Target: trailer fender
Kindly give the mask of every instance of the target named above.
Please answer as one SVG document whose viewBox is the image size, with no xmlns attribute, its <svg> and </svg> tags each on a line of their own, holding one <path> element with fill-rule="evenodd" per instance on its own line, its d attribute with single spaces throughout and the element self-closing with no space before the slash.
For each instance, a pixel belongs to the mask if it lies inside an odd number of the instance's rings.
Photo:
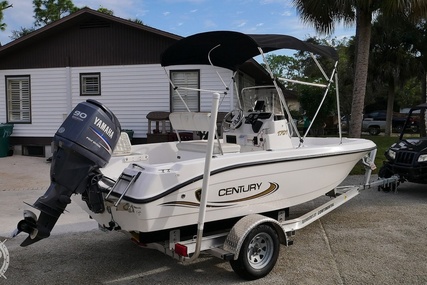
<svg viewBox="0 0 427 285">
<path fill-rule="evenodd" d="M 258 214 L 251 214 L 240 219 L 233 227 L 228 234 L 223 246 L 223 249 L 234 254 L 234 260 L 238 260 L 239 253 L 243 243 L 248 234 L 256 227 L 261 224 L 267 224 L 271 226 L 276 232 L 278 236 L 281 243 L 287 245 L 288 239 L 280 224 L 277 220 Z"/>
</svg>

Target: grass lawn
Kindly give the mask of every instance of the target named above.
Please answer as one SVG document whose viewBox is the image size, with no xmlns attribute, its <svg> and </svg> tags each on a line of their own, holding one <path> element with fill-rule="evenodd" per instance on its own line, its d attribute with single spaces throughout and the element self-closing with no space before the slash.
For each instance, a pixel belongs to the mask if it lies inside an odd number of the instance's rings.
<svg viewBox="0 0 427 285">
<path fill-rule="evenodd" d="M 362 135 L 362 139 L 363 138 L 373 141 L 377 146 L 377 152 L 375 162 L 376 167 L 377 165 L 377 169 L 373 171 L 373 174 L 378 174 L 378 170 L 382 165 L 385 158 L 384 154 L 387 149 L 394 143 L 398 141 L 398 137 L 396 134 L 392 134 L 394 135 L 390 137 L 380 136 L 372 136 Z M 357 175 L 362 174 L 362 176 L 365 172 L 364 167 L 361 163 L 358 163 L 353 169 L 350 174 L 351 175 Z"/>
</svg>

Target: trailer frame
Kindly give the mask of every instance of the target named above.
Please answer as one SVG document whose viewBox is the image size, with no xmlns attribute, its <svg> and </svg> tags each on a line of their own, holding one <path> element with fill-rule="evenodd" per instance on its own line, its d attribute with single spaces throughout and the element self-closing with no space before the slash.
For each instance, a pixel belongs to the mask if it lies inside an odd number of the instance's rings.
<svg viewBox="0 0 427 285">
<path fill-rule="evenodd" d="M 298 217 L 287 220 L 286 217 L 289 209 L 285 209 L 278 211 L 277 218 L 273 218 L 260 214 L 253 214 L 242 217 L 231 229 L 225 229 L 220 232 L 203 236 L 195 235 L 190 239 L 181 240 L 180 229 L 174 229 L 169 232 L 169 239 L 160 242 L 144 243 L 139 242 L 138 238 L 138 234 L 132 235 L 132 241 L 145 248 L 155 249 L 164 253 L 181 262 L 186 263 L 190 262 L 197 258 L 199 253 L 203 252 L 216 257 L 230 262 L 235 272 L 242 277 L 249 280 L 258 279 L 268 274 L 270 270 L 274 267 L 280 246 L 276 246 L 268 253 L 262 253 L 272 260 L 265 262 L 258 257 L 259 260 L 267 264 L 267 270 L 253 270 L 250 265 L 252 256 L 263 250 L 255 246 L 249 247 L 245 247 L 245 243 L 256 242 L 256 239 L 248 241 L 252 232 L 262 226 L 271 228 L 276 236 L 261 235 L 265 242 L 269 242 L 273 245 L 277 244 L 276 239 L 281 244 L 288 246 L 293 244 L 293 237 L 297 231 L 302 229 L 359 195 L 361 191 L 368 189 L 396 185 L 400 178 L 396 175 L 389 178 L 382 178 L 374 181 L 370 181 L 371 174 L 375 167 L 373 163 L 376 155 L 376 149 L 361 161 L 365 168 L 365 172 L 364 183 L 360 185 L 346 185 L 337 187 L 326 194 L 332 199 Z M 239 265 L 233 265 L 238 261 Z M 255 267 L 258 266 L 252 261 Z"/>
</svg>

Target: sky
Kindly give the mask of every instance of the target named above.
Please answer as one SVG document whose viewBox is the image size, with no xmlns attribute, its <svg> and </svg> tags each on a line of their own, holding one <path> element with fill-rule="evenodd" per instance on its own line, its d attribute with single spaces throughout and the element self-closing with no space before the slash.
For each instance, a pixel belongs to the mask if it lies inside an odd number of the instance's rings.
<svg viewBox="0 0 427 285">
<path fill-rule="evenodd" d="M 73 0 L 74 5 L 78 7 L 87 6 L 95 10 L 101 7 L 113 10 L 115 16 L 127 19 L 141 19 L 145 25 L 184 37 L 197 33 L 218 30 L 228 30 L 254 34 L 264 34 L 269 33 L 290 35 L 301 39 L 305 39 L 312 36 L 326 36 L 317 34 L 312 27 L 302 22 L 296 10 L 292 5 L 292 0 L 119 0 Z M 7 0 L 13 7 L 3 11 L 4 15 L 4 23 L 8 24 L 5 31 L 0 31 L 0 43 L 4 45 L 11 41 L 12 30 L 19 30 L 23 27 L 28 28 L 32 27 L 34 22 L 33 0 Z M 344 27 L 338 24 L 332 37 L 342 38 L 354 36 L 354 27 Z"/>
</svg>

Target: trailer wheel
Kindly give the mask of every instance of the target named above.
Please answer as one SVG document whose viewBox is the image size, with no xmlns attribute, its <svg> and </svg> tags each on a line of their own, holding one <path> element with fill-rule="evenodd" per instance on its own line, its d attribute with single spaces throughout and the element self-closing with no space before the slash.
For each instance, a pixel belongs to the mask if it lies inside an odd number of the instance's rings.
<svg viewBox="0 0 427 285">
<path fill-rule="evenodd" d="M 245 239 L 240 250 L 238 259 L 230 261 L 231 266 L 236 273 L 241 277 L 247 280 L 253 280 L 264 277 L 273 269 L 278 257 L 280 248 L 280 244 L 278 236 L 276 232 L 272 227 L 265 224 L 261 224 L 254 228 Z"/>
</svg>

